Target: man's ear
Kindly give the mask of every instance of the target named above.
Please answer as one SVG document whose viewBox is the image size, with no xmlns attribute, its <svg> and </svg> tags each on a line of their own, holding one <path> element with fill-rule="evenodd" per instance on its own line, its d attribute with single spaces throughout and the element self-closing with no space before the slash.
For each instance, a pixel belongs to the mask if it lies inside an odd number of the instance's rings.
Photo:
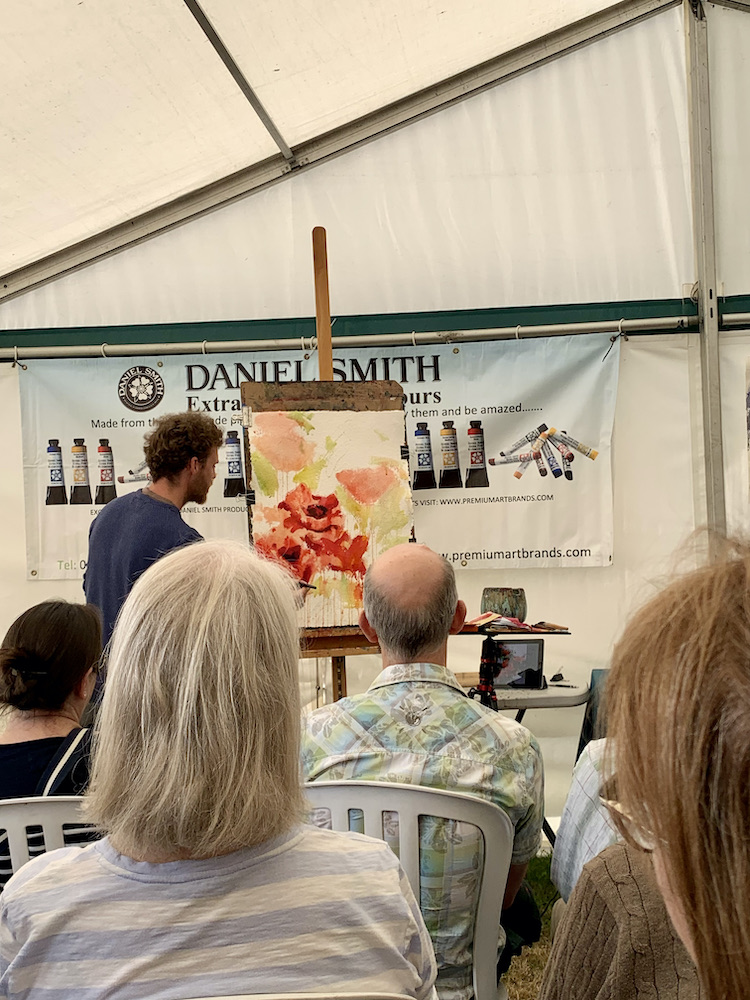
<svg viewBox="0 0 750 1000">
<path fill-rule="evenodd" d="M 364 611 L 361 611 L 359 615 L 359 625 L 360 629 L 371 644 L 375 645 L 379 645 L 378 638 L 376 633 L 370 624 L 366 616 Z"/>
<path fill-rule="evenodd" d="M 187 467 L 192 475 L 195 475 L 201 468 L 201 464 L 197 456 L 192 456 L 190 459 Z"/>
<path fill-rule="evenodd" d="M 461 599 L 457 603 L 456 610 L 451 625 L 449 634 L 453 635 L 460 632 L 466 618 L 466 605 Z"/>
</svg>

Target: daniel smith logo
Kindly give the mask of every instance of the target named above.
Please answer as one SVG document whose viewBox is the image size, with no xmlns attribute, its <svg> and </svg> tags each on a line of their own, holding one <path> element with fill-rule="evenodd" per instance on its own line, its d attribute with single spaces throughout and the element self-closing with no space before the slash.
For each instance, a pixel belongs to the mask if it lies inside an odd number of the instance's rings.
<svg viewBox="0 0 750 1000">
<path fill-rule="evenodd" d="M 156 407 L 164 397 L 165 389 L 162 377 L 156 370 L 146 366 L 133 366 L 123 373 L 118 384 L 118 395 L 123 404 L 128 408 L 134 411 L 141 412 L 150 410 Z"/>
</svg>

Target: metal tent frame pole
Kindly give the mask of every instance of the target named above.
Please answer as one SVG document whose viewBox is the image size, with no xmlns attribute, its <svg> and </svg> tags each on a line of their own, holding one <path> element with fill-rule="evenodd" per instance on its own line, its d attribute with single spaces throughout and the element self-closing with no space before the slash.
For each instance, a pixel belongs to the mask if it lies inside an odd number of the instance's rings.
<svg viewBox="0 0 750 1000">
<path fill-rule="evenodd" d="M 709 559 L 717 555 L 719 536 L 725 536 L 727 529 L 722 432 L 719 345 L 719 312 L 717 299 L 716 240 L 713 182 L 708 43 L 708 26 L 702 0 L 684 0 L 685 29 L 687 37 L 691 178 L 694 224 L 693 228 L 698 290 L 698 313 L 701 354 L 701 371 L 705 478 L 706 484 L 707 524 L 710 530 L 709 543 Z"/>
<path fill-rule="evenodd" d="M 443 331 L 395 334 L 342 336 L 335 339 L 335 348 L 402 346 L 414 347 L 431 344 L 457 344 L 468 342 L 611 333 L 613 341 L 618 335 L 646 335 L 662 333 L 682 333 L 697 325 L 696 316 L 672 317 L 532 326 L 522 326 L 466 331 Z M 99 344 L 54 346 L 17 346 L 0 348 L 0 359 L 17 363 L 25 360 L 47 358 L 80 358 L 146 356 L 291 350 L 312 351 L 316 348 L 315 338 L 285 338 L 269 340 L 210 341 L 136 344 Z"/>
</svg>

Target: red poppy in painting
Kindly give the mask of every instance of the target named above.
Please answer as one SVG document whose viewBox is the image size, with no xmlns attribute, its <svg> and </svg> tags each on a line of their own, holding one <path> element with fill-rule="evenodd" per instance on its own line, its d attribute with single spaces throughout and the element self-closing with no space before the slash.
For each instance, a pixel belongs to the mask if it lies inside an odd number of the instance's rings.
<svg viewBox="0 0 750 1000">
<path fill-rule="evenodd" d="M 361 578 L 367 570 L 362 559 L 368 547 L 368 539 L 363 535 L 351 536 L 344 527 L 344 517 L 337 498 L 334 494 L 327 496 L 313 494 L 306 485 L 302 484 L 291 491 L 278 506 L 277 511 L 268 511 L 266 521 L 277 522 L 272 528 L 257 536 L 256 547 L 262 554 L 288 566 L 299 580 L 309 582 L 316 574 L 326 571 L 337 572 Z"/>
<path fill-rule="evenodd" d="M 326 568 L 348 574 L 364 575 L 366 568 L 363 561 L 363 556 L 368 547 L 368 539 L 362 535 L 357 535 L 352 539 L 346 532 L 340 538 L 335 540 L 326 537 L 315 539 L 308 536 L 310 542 L 321 557 L 321 568 Z"/>
<path fill-rule="evenodd" d="M 319 569 L 317 557 L 301 535 L 290 531 L 283 527 L 273 527 L 272 529 L 255 540 L 255 549 L 263 556 L 286 566 L 298 580 L 309 583 L 312 577 Z"/>
<path fill-rule="evenodd" d="M 323 496 L 313 494 L 306 485 L 301 484 L 285 496 L 284 500 L 278 505 L 280 509 L 289 511 L 289 515 L 284 521 L 285 526 L 293 531 L 302 530 L 325 535 L 330 538 L 337 538 L 344 534 L 344 518 L 336 495 Z"/>
</svg>

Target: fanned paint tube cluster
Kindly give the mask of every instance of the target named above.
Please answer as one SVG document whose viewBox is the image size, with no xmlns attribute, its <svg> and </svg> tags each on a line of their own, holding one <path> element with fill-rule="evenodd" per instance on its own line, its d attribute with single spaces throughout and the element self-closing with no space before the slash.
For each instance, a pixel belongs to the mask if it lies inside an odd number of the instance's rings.
<svg viewBox="0 0 750 1000">
<path fill-rule="evenodd" d="M 595 461 L 598 451 L 582 443 L 563 430 L 541 424 L 521 438 L 505 451 L 501 451 L 498 456 L 488 460 L 491 466 L 519 464 L 513 474 L 515 478 L 520 479 L 531 465 L 535 464 L 540 476 L 545 477 L 550 471 L 555 478 L 573 479 L 572 463 L 577 452 Z"/>
</svg>

